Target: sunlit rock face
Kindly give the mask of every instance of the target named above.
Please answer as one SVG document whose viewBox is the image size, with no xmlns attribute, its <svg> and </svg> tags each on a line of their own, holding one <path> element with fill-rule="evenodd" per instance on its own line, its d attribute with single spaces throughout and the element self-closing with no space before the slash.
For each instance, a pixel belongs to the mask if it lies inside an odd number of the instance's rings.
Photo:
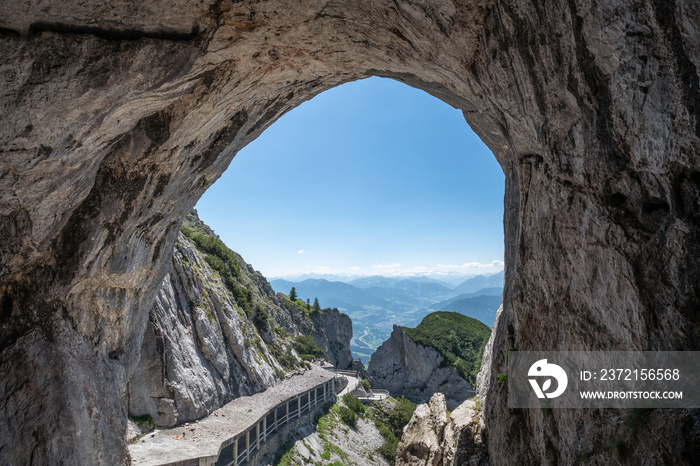
<svg viewBox="0 0 700 466">
<path fill-rule="evenodd" d="M 240 149 L 283 113 L 320 92 L 340 83 L 373 75 L 392 77 L 427 91 L 463 111 L 468 122 L 493 151 L 506 175 L 505 209 L 506 267 L 504 306 L 493 341 L 492 374 L 504 372 L 506 349 L 698 349 L 700 316 L 700 175 L 699 8 L 696 1 L 509 1 L 410 2 L 396 1 L 153 1 L 142 7 L 126 1 L 90 2 L 4 2 L 0 7 L 0 296 L 1 431 L 0 462 L 11 464 L 119 464 L 125 457 L 126 386 L 138 364 L 141 339 L 182 219 Z M 572 463 L 583 454 L 604 465 L 610 436 L 627 436 L 627 462 L 692 463 L 699 443 L 697 413 L 685 411 L 656 412 L 653 427 L 628 436 L 617 421 L 622 413 L 607 411 L 508 411 L 504 385 L 489 383 L 485 419 L 491 464 Z"/>
<path fill-rule="evenodd" d="M 447 409 L 453 410 L 463 402 L 475 395 L 474 387 L 465 380 L 459 373 L 456 367 L 447 365 L 444 358 L 435 348 L 417 343 L 406 334 L 405 330 L 401 327 L 394 325 L 390 338 L 383 342 L 372 355 L 367 367 L 367 371 L 373 388 L 388 390 L 394 396 L 403 395 L 416 402 L 427 402 L 435 393 L 439 393 L 446 399 Z"/>
<path fill-rule="evenodd" d="M 129 416 L 151 416 L 157 426 L 171 426 L 203 417 L 237 397 L 251 395 L 275 385 L 290 372 L 304 369 L 305 364 L 294 352 L 295 337 L 309 335 L 327 353 L 329 362 L 346 369 L 352 360 L 350 348 L 352 325 L 350 318 L 334 309 L 322 309 L 312 313 L 304 312 L 275 293 L 267 280 L 234 252 L 238 276 L 236 283 L 250 294 L 251 307 L 247 308 L 235 298 L 220 275 L 210 267 L 206 253 L 185 235 L 180 234 L 157 297 L 150 311 L 140 350 L 140 358 L 127 387 Z M 214 233 L 192 214 L 187 220 L 213 237 Z"/>
</svg>

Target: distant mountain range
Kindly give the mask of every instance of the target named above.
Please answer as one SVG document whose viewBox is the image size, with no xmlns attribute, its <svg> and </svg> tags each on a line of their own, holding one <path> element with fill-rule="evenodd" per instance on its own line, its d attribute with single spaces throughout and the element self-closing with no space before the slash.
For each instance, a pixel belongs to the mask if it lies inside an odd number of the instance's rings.
<svg viewBox="0 0 700 466">
<path fill-rule="evenodd" d="M 415 327 L 426 315 L 435 310 L 453 311 L 475 318 L 492 328 L 497 310 L 500 305 L 503 288 L 503 272 L 495 274 L 470 277 L 455 287 L 446 282 L 426 277 L 395 277 L 373 276 L 356 278 L 346 282 L 317 278 L 294 281 L 278 279 L 269 281 L 275 291 L 287 294 L 294 288 L 301 299 L 312 301 L 317 297 L 323 307 L 336 307 L 352 318 L 354 335 L 351 344 L 352 353 L 366 362 L 377 347 L 389 337 L 394 324 Z"/>
<path fill-rule="evenodd" d="M 470 278 L 466 280 L 452 290 L 460 293 L 472 293 L 487 288 L 496 287 L 503 288 L 504 276 L 504 272 L 503 271 L 492 275 L 481 275 Z"/>
</svg>

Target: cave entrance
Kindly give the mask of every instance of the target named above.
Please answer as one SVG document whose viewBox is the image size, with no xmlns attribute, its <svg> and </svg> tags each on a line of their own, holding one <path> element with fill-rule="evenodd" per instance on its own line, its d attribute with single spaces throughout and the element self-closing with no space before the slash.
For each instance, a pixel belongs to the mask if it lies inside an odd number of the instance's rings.
<svg viewBox="0 0 700 466">
<path fill-rule="evenodd" d="M 514 260 L 519 221 L 518 157 L 509 147 L 511 128 L 524 128 L 518 138 L 521 147 L 536 154 L 537 136 L 527 131 L 541 126 L 540 110 L 522 94 L 532 95 L 501 78 L 513 65 L 486 57 L 502 48 L 497 35 L 483 32 L 502 28 L 494 22 L 494 8 L 470 2 L 432 6 L 409 3 L 335 2 L 283 5 L 279 2 L 219 2 L 209 10 L 182 13 L 185 19 L 173 26 L 162 23 L 168 8 L 157 2 L 135 17 L 125 13 L 116 22 L 102 10 L 84 11 L 30 12 L 20 21 L 42 26 L 25 38 L 23 25 L 6 25 L 20 36 L 5 38 L 8 51 L 6 134 L 15 143 L 8 182 L 12 208 L 7 209 L 10 240 L 3 258 L 3 314 L 8 316 L 1 364 L 18 388 L 5 398 L 46 400 L 45 406 L 65 406 L 60 418 L 41 416 L 44 406 L 26 406 L 0 421 L 3 432 L 36 432 L 15 441 L 1 452 L 11 462 L 23 462 L 29 451 L 39 463 L 120 464 L 124 440 L 111 432 L 123 430 L 125 419 L 124 387 L 138 361 L 140 339 L 183 218 L 241 150 L 282 115 L 316 95 L 344 83 L 373 76 L 392 78 L 428 93 L 463 111 L 472 128 L 494 153 L 506 175 L 506 201 L 514 205 L 504 222 L 507 263 Z M 102 407 L 91 419 L 82 406 Z M 196 36 L 169 33 L 179 29 L 198 32 Z M 66 377 L 77 368 L 85 368 L 79 377 Z M 65 393 L 84 397 L 68 403 Z M 82 426 L 83 436 L 75 436 L 75 426 Z M 49 180 L 40 190 L 36 180 Z M 103 423 L 115 424 L 108 434 Z M 99 375 L 87 367 L 102 368 Z"/>
<path fill-rule="evenodd" d="M 183 219 L 239 151 L 284 113 L 321 92 L 347 82 L 372 76 L 391 77 L 424 91 L 463 111 L 469 124 L 492 151 L 505 172 L 505 306 L 494 341 L 493 369 L 504 370 L 506 348 L 697 349 L 698 258 L 698 109 L 697 43 L 692 2 L 652 2 L 640 9 L 635 2 L 565 2 L 461 1 L 221 1 L 211 2 L 144 2 L 136 9 L 128 2 L 106 2 L 97 9 L 83 2 L 5 2 L 0 6 L 3 92 L 0 286 L 2 315 L 0 364 L 7 381 L 0 404 L 9 407 L 0 419 L 0 432 L 24 432 L 0 446 L 3 463 L 122 464 L 125 417 L 124 386 L 138 359 L 139 339 Z M 581 440 L 537 413 L 524 417 L 505 408 L 506 388 L 493 384 L 486 410 L 492 463 L 552 461 L 542 453 L 557 444 L 559 462 L 574 462 Z M 674 435 L 691 418 L 663 421 L 654 438 L 677 437 L 673 452 L 691 452 L 695 437 Z M 648 432 L 633 445 L 658 445 Z M 600 427 L 596 418 L 574 417 L 574 421 Z M 609 436 L 609 429 L 590 428 L 591 437 Z"/>
<path fill-rule="evenodd" d="M 237 155 L 221 178 L 202 196 L 196 207 L 200 217 L 228 244 L 271 281 L 276 292 L 288 293 L 293 285 L 303 300 L 320 297 L 322 306 L 339 308 L 354 320 L 353 350 L 366 365 L 373 350 L 390 336 L 393 324 L 415 327 L 427 313 L 438 310 L 461 312 L 492 326 L 502 293 L 502 280 L 490 279 L 465 281 L 468 277 L 497 274 L 503 270 L 503 210 L 504 174 L 492 154 L 464 120 L 462 112 L 421 91 L 391 79 L 371 78 L 334 87 L 284 115 Z"/>
</svg>

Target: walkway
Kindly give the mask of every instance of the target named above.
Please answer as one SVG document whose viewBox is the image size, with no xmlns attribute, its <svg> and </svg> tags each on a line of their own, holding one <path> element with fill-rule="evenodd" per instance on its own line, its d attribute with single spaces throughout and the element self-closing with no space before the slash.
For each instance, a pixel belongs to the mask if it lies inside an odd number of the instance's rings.
<svg viewBox="0 0 700 466">
<path fill-rule="evenodd" d="M 387 390 L 377 389 L 366 390 L 359 388 L 358 389 L 350 392 L 350 394 L 356 398 L 361 401 L 366 402 L 382 401 L 388 398 L 390 394 Z"/>
<path fill-rule="evenodd" d="M 356 389 L 359 386 L 360 380 L 358 377 L 355 377 L 347 375 L 341 375 L 341 377 L 345 377 L 348 381 L 348 385 L 338 394 L 338 398 L 340 398 L 347 393 L 349 393 Z"/>
<path fill-rule="evenodd" d="M 331 383 L 336 374 L 313 365 L 310 370 L 285 380 L 263 392 L 250 396 L 237 398 L 201 420 L 173 428 L 156 430 L 129 447 L 133 465 L 153 466 L 169 464 L 202 458 L 205 464 L 214 464 L 222 448 L 233 443 L 244 443 L 251 437 L 245 433 L 253 426 L 253 432 L 258 433 L 258 439 L 267 435 L 278 416 L 275 407 L 291 399 L 295 401 L 294 410 L 302 410 L 310 404 L 320 403 L 325 392 L 330 399 Z M 304 398 L 299 400 L 298 396 L 303 394 Z M 284 415 L 280 415 L 280 425 Z M 254 436 L 251 442 L 256 443 Z M 244 442 L 238 442 L 244 437 Z"/>
</svg>

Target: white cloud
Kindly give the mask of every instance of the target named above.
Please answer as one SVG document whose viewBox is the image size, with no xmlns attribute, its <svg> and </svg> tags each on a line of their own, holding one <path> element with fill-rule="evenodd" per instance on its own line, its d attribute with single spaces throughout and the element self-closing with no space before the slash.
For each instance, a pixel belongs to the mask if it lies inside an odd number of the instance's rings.
<svg viewBox="0 0 700 466">
<path fill-rule="evenodd" d="M 371 266 L 372 269 L 383 269 L 381 270 L 390 269 L 395 269 L 400 267 L 401 266 L 400 262 L 395 264 L 379 264 Z"/>
<path fill-rule="evenodd" d="M 390 264 L 377 264 L 369 266 L 351 266 L 340 268 L 336 268 L 324 265 L 310 266 L 307 265 L 303 273 L 334 275 L 353 277 L 361 276 L 378 275 L 398 277 L 423 276 L 432 276 L 436 278 L 453 276 L 463 277 L 484 274 L 490 274 L 500 272 L 504 267 L 504 262 L 501 260 L 494 260 L 488 263 L 472 262 L 460 264 L 439 264 L 430 266 L 424 265 L 406 266 L 402 267 L 400 263 Z"/>
<path fill-rule="evenodd" d="M 300 250 L 296 253 L 299 254 L 303 254 L 305 252 L 302 248 L 302 250 Z"/>
</svg>

